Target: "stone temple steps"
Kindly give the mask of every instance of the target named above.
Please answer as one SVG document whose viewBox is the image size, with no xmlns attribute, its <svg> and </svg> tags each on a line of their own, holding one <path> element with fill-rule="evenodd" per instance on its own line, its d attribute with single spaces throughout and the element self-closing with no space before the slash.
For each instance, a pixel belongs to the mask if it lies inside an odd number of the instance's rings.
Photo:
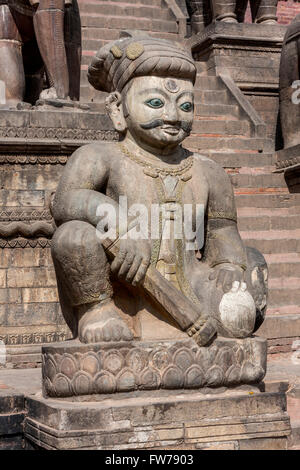
<svg viewBox="0 0 300 470">
<path fill-rule="evenodd" d="M 178 38 L 178 25 L 174 16 L 163 0 L 127 0 L 78 0 L 81 15 L 82 35 L 83 39 L 82 46 L 82 66 L 81 89 L 81 101 L 103 103 L 103 94 L 97 92 L 90 87 L 87 81 L 86 72 L 87 68 L 91 61 L 92 56 L 105 44 L 119 37 L 120 30 L 142 30 L 147 32 L 151 32 L 151 35 L 173 40 Z"/>
</svg>

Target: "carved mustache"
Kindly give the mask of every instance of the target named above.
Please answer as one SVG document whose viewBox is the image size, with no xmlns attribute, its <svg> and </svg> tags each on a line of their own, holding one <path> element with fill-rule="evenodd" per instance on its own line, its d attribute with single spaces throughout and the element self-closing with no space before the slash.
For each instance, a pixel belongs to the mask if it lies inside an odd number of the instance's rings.
<svg viewBox="0 0 300 470">
<path fill-rule="evenodd" d="M 171 125 L 168 123 L 160 119 L 157 119 L 144 124 L 140 125 L 142 129 L 149 130 L 158 127 L 166 126 L 178 128 L 178 129 L 182 128 L 186 133 L 190 133 L 192 128 L 192 123 L 185 121 L 178 121 L 175 125 Z"/>
</svg>

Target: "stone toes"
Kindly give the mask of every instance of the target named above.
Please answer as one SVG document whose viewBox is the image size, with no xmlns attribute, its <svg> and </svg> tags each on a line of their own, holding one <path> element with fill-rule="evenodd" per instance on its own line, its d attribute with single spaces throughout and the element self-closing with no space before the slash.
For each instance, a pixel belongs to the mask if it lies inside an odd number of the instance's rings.
<svg viewBox="0 0 300 470">
<path fill-rule="evenodd" d="M 241 285 L 241 291 L 243 292 L 247 290 L 247 284 L 244 282 L 242 282 Z"/>
<path fill-rule="evenodd" d="M 102 330 L 99 328 L 98 327 L 95 331 L 94 335 L 95 339 L 95 342 L 101 342 L 102 340 Z"/>
<path fill-rule="evenodd" d="M 133 334 L 129 329 L 129 328 L 125 327 L 127 328 L 123 328 L 122 337 L 123 340 L 128 341 L 132 340 L 133 338 Z"/>
<path fill-rule="evenodd" d="M 93 341 L 93 335 L 91 331 L 89 330 L 87 330 L 83 335 L 83 339 L 85 343 L 92 343 Z"/>
<path fill-rule="evenodd" d="M 85 343 L 98 343 L 103 341 L 107 342 L 114 341 L 129 341 L 133 339 L 133 335 L 129 328 L 124 323 L 119 320 L 115 319 L 111 319 L 101 324 L 96 326 L 96 324 L 91 327 L 87 327 L 83 330 L 83 334 L 80 336 L 80 340 Z"/>
<path fill-rule="evenodd" d="M 106 328 L 103 332 L 103 341 L 108 342 L 111 340 L 111 336 L 109 330 Z"/>
<path fill-rule="evenodd" d="M 112 338 L 113 340 L 118 341 L 121 339 L 121 329 L 120 324 L 119 326 L 116 322 L 112 327 Z"/>
<path fill-rule="evenodd" d="M 240 287 L 240 283 L 239 281 L 235 281 L 232 283 L 232 287 L 231 290 L 233 293 L 237 292 Z"/>
</svg>

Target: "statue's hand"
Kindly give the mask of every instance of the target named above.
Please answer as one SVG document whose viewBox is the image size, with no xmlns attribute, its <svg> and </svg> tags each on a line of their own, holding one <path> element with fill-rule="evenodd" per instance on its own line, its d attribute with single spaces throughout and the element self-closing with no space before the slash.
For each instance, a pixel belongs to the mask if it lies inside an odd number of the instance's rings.
<svg viewBox="0 0 300 470">
<path fill-rule="evenodd" d="M 209 277 L 210 280 L 216 280 L 216 285 L 219 289 L 221 286 L 225 294 L 230 291 L 232 287 L 234 282 L 238 282 L 239 283 L 243 282 L 244 278 L 244 270 L 240 267 L 236 265 L 229 263 L 222 263 L 224 264 L 217 265 L 214 269 L 213 273 Z"/>
<path fill-rule="evenodd" d="M 146 240 L 136 240 L 128 239 L 120 241 L 120 247 L 118 255 L 115 258 L 111 265 L 111 270 L 120 278 L 125 280 L 133 285 L 136 285 L 143 281 L 145 275 L 150 263 L 151 251 L 150 243 Z"/>
</svg>

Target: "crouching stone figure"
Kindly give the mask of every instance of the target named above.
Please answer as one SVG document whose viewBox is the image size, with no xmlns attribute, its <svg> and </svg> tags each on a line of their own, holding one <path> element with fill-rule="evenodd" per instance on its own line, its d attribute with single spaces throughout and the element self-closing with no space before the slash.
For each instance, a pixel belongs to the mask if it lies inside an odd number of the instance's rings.
<svg viewBox="0 0 300 470">
<path fill-rule="evenodd" d="M 250 336 L 262 322 L 266 306 L 267 267 L 264 258 L 257 250 L 245 248 L 238 231 L 233 190 L 229 178 L 222 168 L 212 160 L 184 148 L 181 144 L 191 131 L 194 112 L 194 85 L 196 77 L 196 67 L 190 53 L 178 44 L 140 34 L 134 36 L 124 32 L 120 39 L 103 47 L 93 60 L 88 73 L 90 83 L 98 90 L 109 92 L 107 109 L 115 127 L 123 140 L 113 143 L 95 143 L 79 148 L 70 159 L 62 175 L 52 206 L 53 216 L 58 227 L 53 237 L 52 250 L 62 308 L 65 318 L 75 337 L 86 343 L 106 341 L 128 341 L 135 337 L 169 337 L 188 334 L 200 345 L 205 345 L 217 334 L 228 337 L 243 338 Z M 116 240 L 111 236 L 109 218 L 104 216 L 103 208 L 114 208 L 118 221 Z M 166 332 L 165 325 L 171 328 L 172 334 Z"/>
</svg>

